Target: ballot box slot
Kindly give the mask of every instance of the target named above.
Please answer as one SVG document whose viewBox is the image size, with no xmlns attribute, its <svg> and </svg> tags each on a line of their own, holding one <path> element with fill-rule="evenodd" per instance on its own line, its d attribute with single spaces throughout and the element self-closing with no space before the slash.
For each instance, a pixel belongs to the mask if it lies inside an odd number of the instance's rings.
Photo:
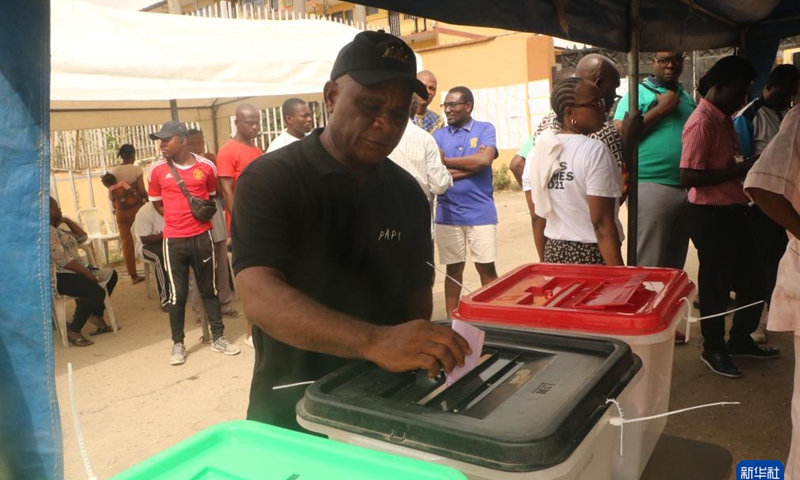
<svg viewBox="0 0 800 480">
<path fill-rule="evenodd" d="M 534 354 L 523 356 L 516 361 L 516 365 L 495 382 L 494 388 L 486 389 L 478 395 L 464 401 L 453 409 L 453 413 L 461 413 L 467 416 L 478 419 L 484 419 L 525 386 L 549 365 L 554 360 L 555 356 L 550 354 Z"/>
<path fill-rule="evenodd" d="M 490 352 L 485 351 L 480 364 L 467 375 L 449 387 L 443 384 L 420 399 L 417 403 L 444 412 L 463 413 L 465 408 L 486 397 L 506 379 L 511 377 L 520 368 L 525 364 L 523 355 L 516 352 Z"/>
<path fill-rule="evenodd" d="M 474 369 L 466 374 L 455 383 L 450 386 L 446 386 L 446 377 L 443 373 L 432 379 L 426 376 L 424 371 L 418 372 L 417 383 L 417 395 L 409 400 L 420 405 L 432 405 L 439 399 L 454 389 L 459 389 L 466 385 L 481 385 L 485 380 L 481 378 L 486 376 L 488 372 L 493 372 L 502 367 L 505 363 L 501 363 L 498 367 L 497 362 L 502 360 L 499 352 L 495 350 L 484 350 L 480 359 Z"/>
<path fill-rule="evenodd" d="M 473 398 L 488 390 L 495 388 L 497 384 L 507 373 L 517 368 L 517 360 L 518 356 L 507 360 L 502 358 L 491 367 L 481 373 L 468 382 L 454 384 L 452 387 L 444 391 L 440 397 L 433 400 L 432 405 L 438 405 L 438 409 L 455 413 L 456 407 L 466 401 L 466 399 Z"/>
</svg>

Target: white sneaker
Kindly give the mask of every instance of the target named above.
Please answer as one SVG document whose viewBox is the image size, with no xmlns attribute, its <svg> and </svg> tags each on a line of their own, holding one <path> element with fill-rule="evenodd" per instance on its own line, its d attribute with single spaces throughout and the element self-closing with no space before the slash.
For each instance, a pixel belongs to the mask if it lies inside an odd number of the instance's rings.
<svg viewBox="0 0 800 480">
<path fill-rule="evenodd" d="M 186 357 L 186 351 L 185 347 L 183 343 L 175 343 L 172 348 L 171 355 L 168 362 L 172 365 L 180 365 L 185 363 Z"/>
<path fill-rule="evenodd" d="M 211 350 L 215 352 L 223 353 L 230 356 L 236 355 L 240 353 L 240 349 L 232 343 L 228 342 L 223 335 L 211 343 Z"/>
<path fill-rule="evenodd" d="M 252 336 L 247 336 L 244 341 L 245 344 L 251 348 L 255 348 L 254 347 Z"/>
<path fill-rule="evenodd" d="M 756 344 L 762 344 L 766 343 L 766 332 L 764 326 L 759 325 L 755 332 L 751 333 L 751 337 Z"/>
</svg>

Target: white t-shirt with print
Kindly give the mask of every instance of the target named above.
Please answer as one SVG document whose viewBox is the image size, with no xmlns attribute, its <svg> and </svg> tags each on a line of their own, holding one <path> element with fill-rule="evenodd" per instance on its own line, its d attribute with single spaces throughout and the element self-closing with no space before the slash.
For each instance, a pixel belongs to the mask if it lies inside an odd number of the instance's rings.
<svg viewBox="0 0 800 480">
<path fill-rule="evenodd" d="M 588 243 L 597 243 L 597 238 L 592 224 L 586 196 L 616 198 L 615 218 L 621 241 L 623 237 L 623 228 L 618 218 L 619 200 L 622 190 L 622 182 L 617 165 L 609 149 L 603 142 L 579 134 L 558 134 L 557 138 L 562 143 L 563 149 L 558 159 L 562 170 L 551 177 L 548 184 L 552 211 L 546 218 L 545 236 L 552 239 Z"/>
</svg>

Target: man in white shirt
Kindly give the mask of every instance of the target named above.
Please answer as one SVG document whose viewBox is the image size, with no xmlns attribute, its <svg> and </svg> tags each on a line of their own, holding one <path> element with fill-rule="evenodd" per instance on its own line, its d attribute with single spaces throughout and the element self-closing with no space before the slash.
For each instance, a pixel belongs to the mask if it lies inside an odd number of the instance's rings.
<svg viewBox="0 0 800 480">
<path fill-rule="evenodd" d="M 435 195 L 443 194 L 453 183 L 452 176 L 443 163 L 438 146 L 432 135 L 415 125 L 410 119 L 398 146 L 387 156 L 394 162 L 408 172 L 416 179 L 426 196 L 432 209 Z M 433 210 L 430 215 L 433 217 Z"/>
<path fill-rule="evenodd" d="M 301 139 L 313 129 L 313 118 L 307 103 L 301 99 L 297 98 L 292 98 L 285 100 L 282 106 L 282 114 L 286 127 L 279 136 L 270 142 L 267 152 L 267 154 Z"/>
<path fill-rule="evenodd" d="M 152 203 L 148 202 L 139 209 L 136 215 L 133 227 L 137 255 L 153 263 L 157 288 L 161 305 L 163 311 L 169 311 L 168 303 L 170 283 L 165 281 L 162 233 L 164 226 L 164 219 L 154 207 Z"/>
</svg>

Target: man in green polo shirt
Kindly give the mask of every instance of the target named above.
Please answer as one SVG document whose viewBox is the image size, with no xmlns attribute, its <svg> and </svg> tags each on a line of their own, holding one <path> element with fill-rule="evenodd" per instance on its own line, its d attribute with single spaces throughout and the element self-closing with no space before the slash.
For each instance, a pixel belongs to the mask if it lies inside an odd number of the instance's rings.
<svg viewBox="0 0 800 480">
<path fill-rule="evenodd" d="M 637 262 L 639 266 L 662 267 L 683 269 L 687 253 L 689 239 L 686 222 L 687 196 L 685 188 L 680 185 L 680 165 L 683 127 L 696 105 L 690 95 L 685 92 L 679 81 L 683 68 L 684 52 L 657 52 L 653 58 L 653 73 L 639 85 L 639 108 L 644 116 L 644 133 L 640 141 L 638 153 L 639 174 L 637 252 Z M 626 94 L 620 101 L 614 116 L 615 121 L 623 119 L 628 109 L 628 98 Z"/>
</svg>

